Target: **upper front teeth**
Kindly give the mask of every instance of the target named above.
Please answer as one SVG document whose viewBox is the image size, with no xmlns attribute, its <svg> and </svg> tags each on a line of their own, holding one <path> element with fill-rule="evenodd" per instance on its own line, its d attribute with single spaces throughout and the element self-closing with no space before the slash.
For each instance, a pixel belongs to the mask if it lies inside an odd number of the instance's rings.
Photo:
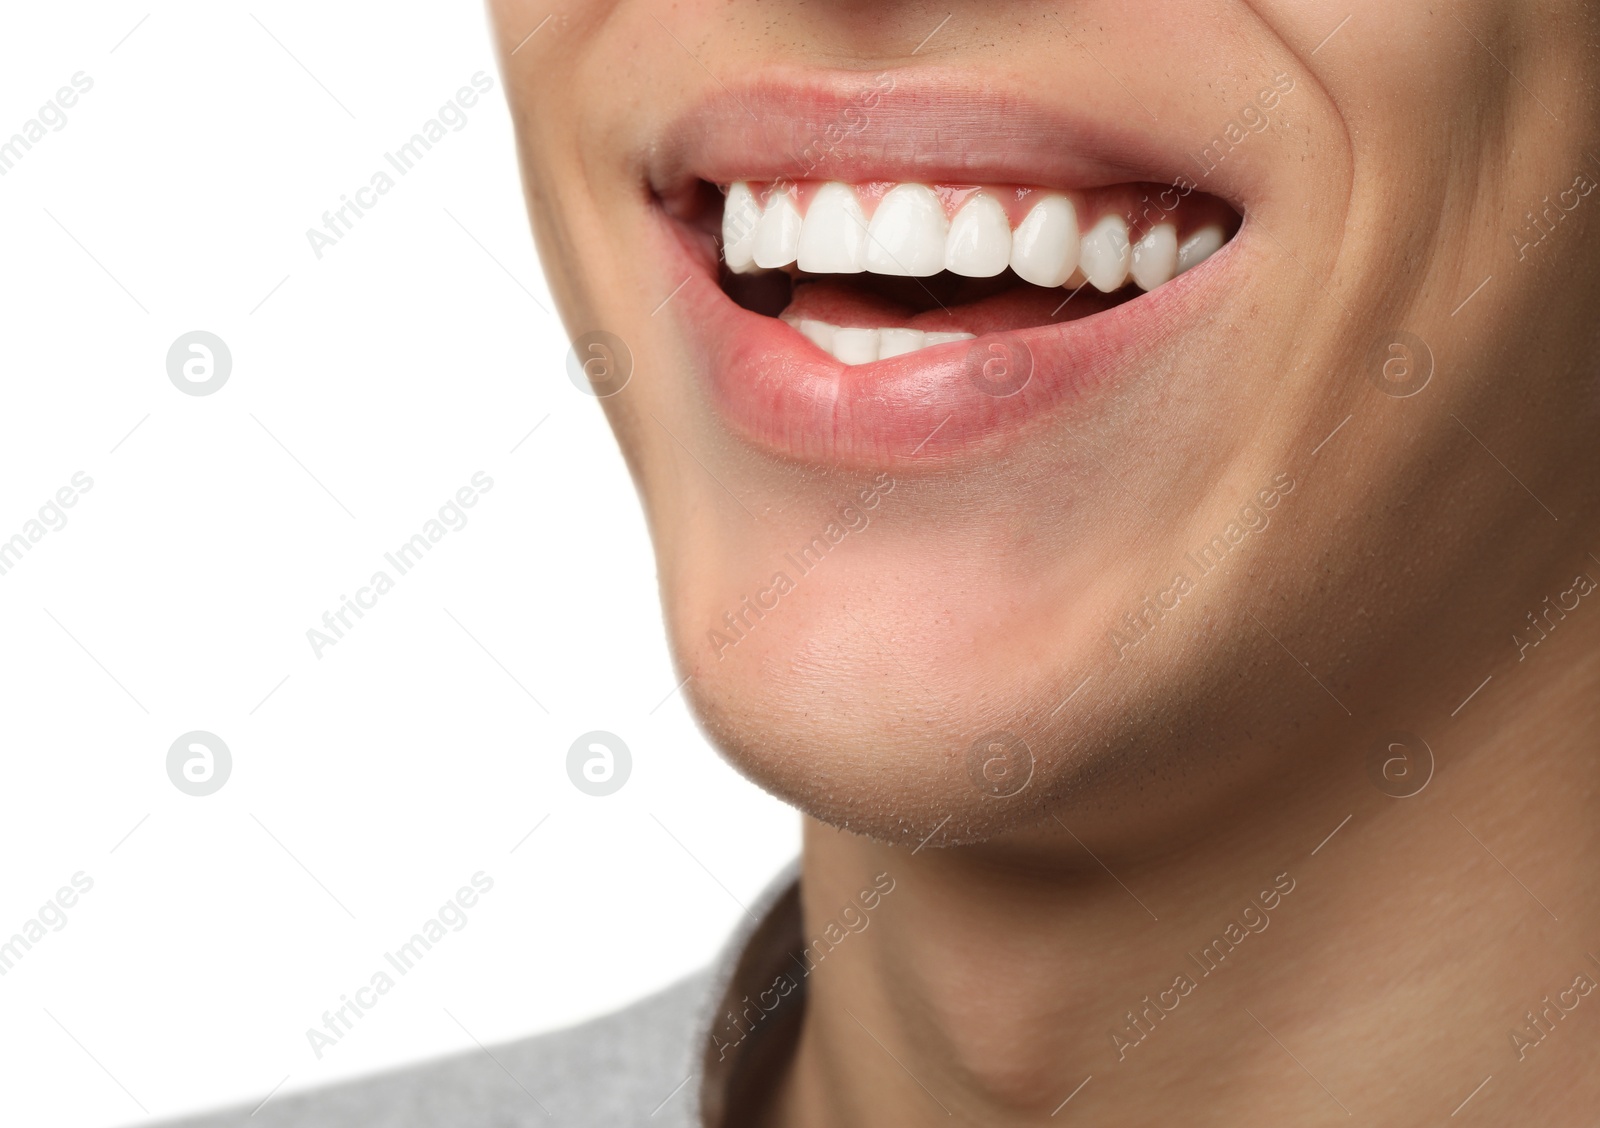
<svg viewBox="0 0 1600 1128">
<path fill-rule="evenodd" d="M 766 269 L 784 267 L 796 261 L 802 233 L 802 219 L 798 209 L 787 194 L 780 194 L 766 207 L 755 228 L 753 251 L 754 265 Z"/>
<path fill-rule="evenodd" d="M 734 182 L 728 190 L 723 217 L 723 253 L 733 272 L 791 267 L 816 274 L 870 273 L 924 278 L 943 271 L 974 278 L 994 277 L 1009 268 L 1025 282 L 1048 287 L 1091 285 L 1106 293 L 1123 287 L 1130 279 L 1145 290 L 1153 289 L 1214 254 L 1226 241 L 1222 228 L 1212 223 L 1179 242 L 1177 224 L 1170 221 L 1151 224 L 1134 244 L 1127 220 L 1117 213 L 1099 215 L 1084 231 L 1078 205 L 1064 193 L 1040 193 L 1013 230 L 1005 203 L 987 190 L 969 191 L 950 215 L 940 194 L 922 183 L 899 183 L 886 192 L 868 217 L 856 188 L 836 181 L 817 186 L 803 214 L 791 190 L 770 190 L 765 205 L 746 182 Z"/>
<path fill-rule="evenodd" d="M 1221 229 L 1215 226 L 1207 226 L 1189 237 L 1177 250 L 1176 273 L 1181 273 L 1198 265 L 1221 248 L 1225 241 L 1225 237 Z"/>
<path fill-rule="evenodd" d="M 965 202 L 950 225 L 944 251 L 944 269 L 967 277 L 991 277 L 1001 273 L 1009 266 L 1012 250 L 1012 233 L 1003 205 L 989 195 L 978 193 Z"/>
<path fill-rule="evenodd" d="M 868 224 L 855 193 L 843 183 L 826 183 L 817 191 L 801 228 L 797 251 L 798 266 L 801 270 L 816 273 L 857 273 L 865 269 L 865 252 L 868 234 Z"/>
<path fill-rule="evenodd" d="M 884 275 L 923 277 L 934 275 L 944 269 L 949 226 L 942 203 L 929 187 L 919 184 L 901 184 L 890 190 L 879 203 L 868 229 L 865 251 L 865 268 L 871 272 Z"/>
<path fill-rule="evenodd" d="M 723 227 L 723 253 L 729 269 L 736 272 L 747 272 L 753 264 L 755 236 L 762 210 L 761 205 L 745 182 L 736 182 L 730 186 L 724 204 Z"/>
<path fill-rule="evenodd" d="M 1178 246 L 1175 228 L 1168 224 L 1154 226 L 1131 250 L 1130 273 L 1134 281 L 1143 289 L 1149 290 L 1171 279 L 1177 273 L 1178 255 Z"/>
<path fill-rule="evenodd" d="M 1125 283 L 1131 263 L 1131 250 L 1126 222 L 1120 216 L 1112 215 L 1101 218 L 1081 239 L 1080 265 L 1089 282 L 1103 292 L 1110 292 L 1121 287 Z"/>
<path fill-rule="evenodd" d="M 1074 204 L 1064 196 L 1053 195 L 1046 197 L 1033 207 L 1012 235 L 1010 265 L 1013 271 L 1025 281 L 1044 287 L 1057 287 L 1066 283 L 1078 266 L 1080 251 L 1079 229 Z"/>
</svg>

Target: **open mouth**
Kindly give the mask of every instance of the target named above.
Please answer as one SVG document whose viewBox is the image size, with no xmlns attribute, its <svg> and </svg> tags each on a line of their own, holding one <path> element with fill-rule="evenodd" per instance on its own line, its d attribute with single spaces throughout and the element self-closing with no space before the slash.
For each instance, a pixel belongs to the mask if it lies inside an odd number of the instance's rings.
<svg viewBox="0 0 1600 1128">
<path fill-rule="evenodd" d="M 725 187 L 721 219 L 722 290 L 744 309 L 783 320 L 816 347 L 846 365 L 866 364 L 984 335 L 1069 321 L 1114 307 L 1166 283 L 1214 255 L 1239 228 L 1239 215 L 1218 199 L 1171 186 L 1135 183 L 1073 193 L 1037 187 L 876 182 L 734 183 Z"/>
<path fill-rule="evenodd" d="M 867 83 L 859 73 L 785 72 L 708 94 L 653 135 L 640 158 L 657 223 L 666 314 L 715 415 L 739 437 L 773 455 L 810 464 L 877 470 L 945 466 L 1019 437 L 1073 402 L 1088 412 L 1104 388 L 1182 363 L 1186 339 L 1244 278 L 1231 266 L 1248 234 L 1242 217 L 1261 180 L 1248 154 L 1196 179 L 1190 135 L 1177 124 L 1134 127 L 1120 114 L 1033 102 L 1020 93 L 970 86 L 955 72 L 907 69 Z"/>
</svg>

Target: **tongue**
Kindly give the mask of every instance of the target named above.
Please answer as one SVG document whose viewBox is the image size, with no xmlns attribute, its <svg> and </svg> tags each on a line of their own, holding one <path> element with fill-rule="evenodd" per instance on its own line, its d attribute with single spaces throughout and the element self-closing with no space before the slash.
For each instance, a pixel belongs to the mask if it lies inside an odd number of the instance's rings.
<svg viewBox="0 0 1600 1128">
<path fill-rule="evenodd" d="M 871 281 L 836 277 L 802 280 L 795 286 L 791 300 L 781 315 L 786 319 L 815 319 L 841 328 L 915 328 L 930 332 L 956 331 L 977 334 L 1023 329 L 1087 316 L 1122 303 L 1128 296 L 1103 294 L 1088 285 L 1077 291 L 1037 287 L 1017 280 L 962 280 L 951 286 L 943 276 L 926 279 L 888 279 L 871 276 Z"/>
</svg>

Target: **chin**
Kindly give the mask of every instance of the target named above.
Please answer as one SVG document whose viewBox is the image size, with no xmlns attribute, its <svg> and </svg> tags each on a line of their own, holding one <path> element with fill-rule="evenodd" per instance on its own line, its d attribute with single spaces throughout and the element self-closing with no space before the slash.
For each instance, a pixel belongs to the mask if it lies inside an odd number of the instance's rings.
<svg viewBox="0 0 1600 1128">
<path fill-rule="evenodd" d="M 1105 845 L 1139 846 L 1212 817 L 1236 789 L 1272 770 L 1271 738 L 1256 744 L 1253 758 L 1242 740 L 1261 694 L 1301 695 L 1282 669 L 1244 678 L 1221 671 L 1249 656 L 1208 629 L 1217 605 L 1245 598 L 1212 576 L 1211 611 L 1201 612 L 1196 584 L 1180 600 L 1169 583 L 1129 584 L 1144 569 L 1128 567 L 1095 584 L 1067 567 L 1023 577 L 1000 569 L 973 527 L 956 536 L 925 537 L 911 517 L 896 531 L 892 500 L 914 510 L 913 488 L 901 483 L 871 523 L 844 536 L 828 558 L 812 566 L 796 552 L 776 551 L 777 566 L 680 586 L 669 599 L 669 623 L 689 699 L 712 741 L 742 774 L 824 824 L 916 850 L 1000 841 L 1038 829 L 1090 831 Z"/>
</svg>

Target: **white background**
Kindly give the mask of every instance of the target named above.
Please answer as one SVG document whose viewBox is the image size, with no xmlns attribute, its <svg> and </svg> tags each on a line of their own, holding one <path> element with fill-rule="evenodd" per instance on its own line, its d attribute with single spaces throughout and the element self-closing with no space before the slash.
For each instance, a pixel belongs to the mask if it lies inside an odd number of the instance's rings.
<svg viewBox="0 0 1600 1128">
<path fill-rule="evenodd" d="M 94 86 L 0 181 L 5 396 L 0 414 L 0 541 L 17 532 L 79 470 L 94 486 L 0 581 L 4 775 L 0 793 L 0 942 L 81 869 L 95 887 L 0 980 L 0 1124 L 112 1126 L 268 1095 L 566 1024 L 616 1007 L 701 965 L 797 843 L 797 816 L 737 777 L 704 743 L 674 688 L 639 505 L 598 407 L 567 380 L 564 340 L 530 241 L 503 92 L 482 10 L 472 6 L 208 0 L 190 4 L 9 4 L 0 18 L 0 138 L 9 137 L 80 70 Z M 319 1062 L 305 1036 L 479 869 L 496 883 L 469 916 Z M 495 79 L 493 91 L 319 261 L 305 236 L 479 70 Z M 479 470 L 495 485 L 432 552 L 319 660 L 305 636 Z M 568 745 L 594 728 L 618 733 L 633 751 L 634 773 L 618 794 L 590 798 L 567 779 Z M 233 774 L 215 795 L 190 797 L 167 779 L 168 745 L 195 728 L 217 733 L 233 751 Z M 219 334 L 233 353 L 229 382 L 212 396 L 180 393 L 165 372 L 169 345 L 195 328 Z"/>
</svg>

